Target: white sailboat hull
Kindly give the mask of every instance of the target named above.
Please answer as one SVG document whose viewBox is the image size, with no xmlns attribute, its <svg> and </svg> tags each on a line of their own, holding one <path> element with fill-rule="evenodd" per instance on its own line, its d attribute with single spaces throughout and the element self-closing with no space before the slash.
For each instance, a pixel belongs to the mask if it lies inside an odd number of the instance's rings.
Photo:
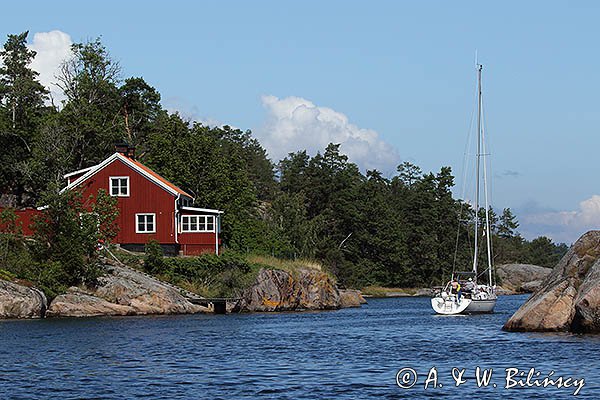
<svg viewBox="0 0 600 400">
<path fill-rule="evenodd" d="M 496 299 L 478 300 L 474 299 L 476 300 L 472 300 L 468 307 L 464 311 L 464 313 L 492 313 L 496 304 Z"/>
<path fill-rule="evenodd" d="M 431 303 L 432 307 L 437 314 L 446 315 L 454 315 L 463 313 L 470 305 L 472 301 L 463 297 L 459 303 L 454 297 L 443 297 L 439 296 L 431 299 Z"/>
</svg>

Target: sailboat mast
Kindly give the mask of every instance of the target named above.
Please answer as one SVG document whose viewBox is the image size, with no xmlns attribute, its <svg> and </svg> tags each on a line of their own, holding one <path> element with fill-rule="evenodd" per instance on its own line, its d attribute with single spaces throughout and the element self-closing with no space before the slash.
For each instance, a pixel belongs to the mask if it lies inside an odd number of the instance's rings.
<svg viewBox="0 0 600 400">
<path fill-rule="evenodd" d="M 483 182 L 484 186 L 483 188 L 485 199 L 485 230 L 487 253 L 488 277 L 488 284 L 492 286 L 492 253 L 490 221 L 490 211 L 487 180 L 487 165 L 486 158 L 488 154 L 486 146 L 485 135 L 485 124 L 482 122 L 481 138 L 483 155 L 482 153 L 483 161 Z M 483 106 L 481 109 L 482 119 L 483 121 Z"/>
<path fill-rule="evenodd" d="M 476 165 L 476 180 L 475 203 L 475 211 L 474 254 L 473 263 L 474 281 L 477 281 L 478 250 L 479 245 L 478 241 L 479 237 L 478 233 L 479 229 L 479 222 L 478 213 L 479 209 L 480 175 L 481 140 L 481 119 L 482 99 L 481 78 L 482 64 L 477 64 L 478 93 L 477 114 L 477 142 Z"/>
</svg>

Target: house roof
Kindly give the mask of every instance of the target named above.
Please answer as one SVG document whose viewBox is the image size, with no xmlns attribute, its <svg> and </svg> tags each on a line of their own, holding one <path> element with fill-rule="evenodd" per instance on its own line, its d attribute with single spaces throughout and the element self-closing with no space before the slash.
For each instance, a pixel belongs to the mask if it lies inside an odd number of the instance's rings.
<svg viewBox="0 0 600 400">
<path fill-rule="evenodd" d="M 71 189 L 77 186 L 109 165 L 114 161 L 118 159 L 161 187 L 168 192 L 174 195 L 183 195 L 193 199 L 193 196 L 192 196 L 160 175 L 141 163 L 117 152 L 112 155 L 100 163 L 94 166 L 68 174 L 64 176 L 66 178 L 82 172 L 86 172 L 62 190 L 63 191 Z"/>
<path fill-rule="evenodd" d="M 133 159 L 123 156 L 123 158 L 126 158 L 136 166 L 144 171 L 151 176 L 179 194 L 187 196 L 193 198 L 192 196 L 157 173 L 141 163 Z"/>
</svg>

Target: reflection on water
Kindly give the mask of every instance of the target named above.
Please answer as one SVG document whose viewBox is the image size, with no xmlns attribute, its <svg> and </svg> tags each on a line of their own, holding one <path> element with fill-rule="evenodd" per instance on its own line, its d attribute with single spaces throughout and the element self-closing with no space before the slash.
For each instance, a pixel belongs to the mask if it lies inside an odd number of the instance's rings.
<svg viewBox="0 0 600 400">
<path fill-rule="evenodd" d="M 523 398 L 569 398 L 574 390 L 553 388 L 505 389 L 505 368 L 536 369 L 544 377 L 553 369 L 557 375 L 585 378 L 585 385 L 578 398 L 600 398 L 598 358 L 600 351 L 600 335 L 509 333 L 501 331 L 501 326 L 527 297 L 508 296 L 499 298 L 496 314 L 454 317 L 433 315 L 427 298 L 374 299 L 360 309 L 301 313 L 100 318 L 29 321 L 0 321 L 0 398 L 128 398 L 143 397 L 171 399 L 176 398 L 268 398 L 310 399 L 319 398 L 426 398 L 430 397 L 495 399 L 504 396 Z M 396 372 L 405 367 L 413 368 L 418 374 L 417 384 L 411 389 L 403 390 L 396 385 Z M 476 366 L 494 370 L 489 387 L 477 387 L 475 373 Z M 434 365 L 442 388 L 423 390 L 426 375 Z M 452 368 L 464 369 L 465 383 L 456 388 L 451 375 Z"/>
</svg>

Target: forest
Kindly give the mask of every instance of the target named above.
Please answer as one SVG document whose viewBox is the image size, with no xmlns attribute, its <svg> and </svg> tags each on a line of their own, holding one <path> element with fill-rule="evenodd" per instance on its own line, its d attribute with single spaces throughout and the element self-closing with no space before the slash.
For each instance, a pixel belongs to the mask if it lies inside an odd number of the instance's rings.
<svg viewBox="0 0 600 400">
<path fill-rule="evenodd" d="M 332 143 L 313 156 L 301 148 L 281 160 L 270 160 L 265 150 L 250 131 L 223 126 L 207 126 L 166 111 L 161 104 L 161 94 L 141 77 L 123 78 L 120 67 L 99 39 L 72 45 L 73 57 L 62 64 L 57 80 L 66 98 L 57 105 L 29 65 L 36 54 L 26 46 L 28 33 L 9 35 L 0 53 L 3 61 L 0 69 L 0 206 L 17 208 L 56 204 L 54 219 L 70 219 L 69 230 L 57 229 L 45 239 L 55 242 L 68 231 L 71 238 L 51 252 L 49 246 L 31 250 L 27 258 L 38 274 L 50 274 L 51 269 L 84 273 L 83 266 L 59 269 L 66 256 L 84 258 L 94 254 L 89 240 L 81 251 L 66 248 L 79 242 L 72 238 L 91 237 L 90 231 L 78 232 L 77 210 L 69 210 L 70 201 L 61 201 L 58 191 L 64 186 L 63 174 L 96 164 L 113 153 L 115 143 L 126 142 L 135 147 L 139 159 L 166 178 L 196 195 L 196 206 L 223 209 L 222 235 L 226 253 L 267 255 L 287 259 L 305 258 L 320 261 L 344 286 L 360 288 L 370 285 L 393 287 L 427 286 L 438 283 L 454 269 L 467 270 L 473 257 L 471 246 L 475 217 L 482 218 L 485 210 L 473 210 L 470 205 L 452 195 L 453 173 L 448 166 L 436 172 L 424 172 L 416 165 L 406 162 L 399 164 L 395 176 L 387 177 L 377 170 L 362 171 L 341 152 L 339 143 Z M 529 241 L 520 236 L 516 216 L 508 209 L 490 210 L 495 263 L 520 262 L 552 267 L 568 248 L 543 236 Z M 10 263 L 24 256 L 9 255 L 12 242 L 4 236 L 0 267 L 18 275 L 26 273 Z"/>
</svg>

